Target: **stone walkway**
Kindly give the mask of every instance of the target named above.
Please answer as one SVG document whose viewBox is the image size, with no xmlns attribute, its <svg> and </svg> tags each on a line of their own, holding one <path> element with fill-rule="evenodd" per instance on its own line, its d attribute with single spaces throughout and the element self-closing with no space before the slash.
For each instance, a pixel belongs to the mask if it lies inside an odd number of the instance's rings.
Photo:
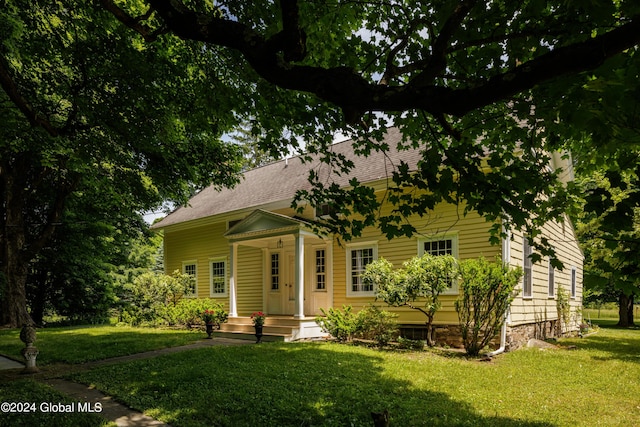
<svg viewBox="0 0 640 427">
<path fill-rule="evenodd" d="M 161 349 L 147 352 L 95 361 L 77 365 L 56 365 L 43 367 L 39 373 L 24 378 L 33 378 L 51 386 L 58 391 L 79 402 L 88 403 L 92 406 L 99 402 L 102 406 L 101 416 L 110 421 L 114 422 L 121 427 L 156 427 L 169 425 L 156 420 L 117 402 L 111 397 L 89 386 L 60 378 L 64 374 L 76 370 L 90 369 L 99 366 L 157 357 L 157 356 L 212 346 L 225 346 L 248 345 L 253 344 L 253 341 L 224 338 L 216 338 L 209 340 L 203 340 L 184 346 Z M 0 370 L 5 370 L 6 377 L 13 378 L 20 376 L 20 370 L 24 365 L 10 359 L 0 356 Z"/>
</svg>

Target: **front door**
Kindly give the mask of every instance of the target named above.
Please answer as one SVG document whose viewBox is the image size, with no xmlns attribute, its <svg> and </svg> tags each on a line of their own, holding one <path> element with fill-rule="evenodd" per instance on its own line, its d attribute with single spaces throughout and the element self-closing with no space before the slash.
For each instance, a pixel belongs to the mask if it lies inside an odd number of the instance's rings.
<svg viewBox="0 0 640 427">
<path fill-rule="evenodd" d="M 267 301 L 267 313 L 273 315 L 293 315 L 295 312 L 295 255 L 289 251 L 277 251 L 269 254 L 266 285 Z"/>
</svg>

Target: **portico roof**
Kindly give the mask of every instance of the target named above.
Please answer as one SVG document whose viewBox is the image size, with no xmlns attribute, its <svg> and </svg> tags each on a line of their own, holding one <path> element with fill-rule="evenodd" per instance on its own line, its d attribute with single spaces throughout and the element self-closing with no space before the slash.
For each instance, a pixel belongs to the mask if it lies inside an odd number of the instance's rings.
<svg viewBox="0 0 640 427">
<path fill-rule="evenodd" d="M 247 217 L 229 229 L 223 236 L 231 241 L 238 241 L 275 236 L 286 234 L 305 234 L 317 236 L 313 231 L 310 223 L 301 219 L 259 209 L 257 209 Z"/>
</svg>

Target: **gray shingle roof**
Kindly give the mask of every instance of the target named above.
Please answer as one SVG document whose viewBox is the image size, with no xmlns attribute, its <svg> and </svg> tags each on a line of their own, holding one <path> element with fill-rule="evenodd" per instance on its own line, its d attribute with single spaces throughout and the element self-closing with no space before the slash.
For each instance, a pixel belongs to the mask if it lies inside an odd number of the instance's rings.
<svg viewBox="0 0 640 427">
<path fill-rule="evenodd" d="M 314 169 L 323 178 L 342 186 L 348 186 L 349 180 L 354 177 L 363 183 L 376 181 L 390 176 L 394 165 L 396 165 L 402 160 L 414 168 L 420 158 L 419 149 L 399 150 L 395 149 L 402 138 L 398 128 L 389 128 L 385 140 L 390 149 L 385 153 L 373 151 L 366 157 L 353 154 L 352 139 L 331 145 L 332 152 L 344 154 L 348 159 L 353 161 L 355 166 L 348 176 L 339 176 L 334 173 L 329 173 L 328 166 L 317 160 L 305 163 L 298 157 L 276 162 L 245 172 L 241 182 L 233 188 L 218 190 L 213 187 L 206 188 L 193 197 L 187 206 L 178 208 L 152 227 L 159 228 L 249 208 L 257 208 L 272 203 L 291 200 L 297 190 L 310 189 L 311 185 L 308 181 L 309 170 Z"/>
</svg>

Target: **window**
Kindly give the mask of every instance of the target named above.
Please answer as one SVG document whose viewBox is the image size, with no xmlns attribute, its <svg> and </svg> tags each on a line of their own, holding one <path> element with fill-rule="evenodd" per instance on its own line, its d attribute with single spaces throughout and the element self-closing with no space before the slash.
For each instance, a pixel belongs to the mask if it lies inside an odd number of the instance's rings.
<svg viewBox="0 0 640 427">
<path fill-rule="evenodd" d="M 448 234 L 429 239 L 419 239 L 418 244 L 418 255 L 421 256 L 425 254 L 429 254 L 433 256 L 437 256 L 450 255 L 458 259 L 458 238 L 457 234 Z M 450 279 L 449 282 L 449 289 L 443 292 L 445 294 L 458 294 L 458 285 L 456 280 Z"/>
<path fill-rule="evenodd" d="M 550 297 L 554 297 L 555 295 L 555 270 L 552 264 L 552 260 L 550 258 L 548 266 L 548 296 Z"/>
<path fill-rule="evenodd" d="M 211 297 L 227 297 L 226 278 L 226 260 L 222 259 L 215 259 L 210 261 L 210 293 Z"/>
<path fill-rule="evenodd" d="M 529 239 L 525 236 L 523 239 L 523 294 L 524 297 L 532 297 L 532 262 L 531 258 L 532 250 Z"/>
<path fill-rule="evenodd" d="M 326 289 L 326 254 L 325 249 L 319 249 L 315 251 L 316 268 L 315 272 L 316 276 L 316 290 L 321 291 Z"/>
<path fill-rule="evenodd" d="M 271 253 L 271 290 L 279 290 L 279 280 L 280 276 L 279 259 L 279 253 Z"/>
<path fill-rule="evenodd" d="M 576 267 L 572 267 L 571 272 L 571 284 L 570 282 L 571 288 L 571 298 L 575 298 L 576 296 L 576 273 L 577 275 Z"/>
<path fill-rule="evenodd" d="M 316 218 L 320 218 L 332 215 L 337 213 L 337 211 L 334 206 L 331 205 L 327 203 L 320 205 L 316 207 Z"/>
<path fill-rule="evenodd" d="M 183 274 L 187 274 L 193 277 L 190 283 L 189 288 L 186 290 L 185 295 L 187 297 L 193 297 L 197 296 L 197 291 L 196 287 L 197 279 L 197 269 L 196 265 L 197 265 L 196 261 L 186 261 L 182 263 L 182 270 Z"/>
<path fill-rule="evenodd" d="M 373 284 L 364 284 L 360 278 L 367 265 L 377 258 L 377 244 L 365 243 L 362 244 L 354 245 L 347 247 L 347 282 L 348 280 L 347 296 L 374 296 Z"/>
</svg>

